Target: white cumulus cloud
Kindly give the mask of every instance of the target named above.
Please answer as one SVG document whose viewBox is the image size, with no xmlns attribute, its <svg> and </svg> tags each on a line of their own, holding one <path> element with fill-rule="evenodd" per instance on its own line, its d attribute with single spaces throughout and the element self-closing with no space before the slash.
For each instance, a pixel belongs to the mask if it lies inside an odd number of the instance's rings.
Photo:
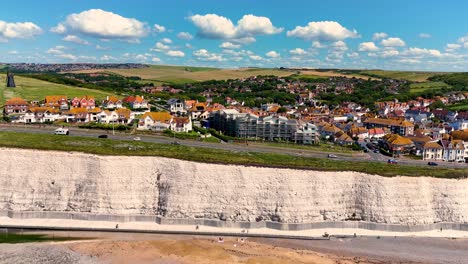
<svg viewBox="0 0 468 264">
<path fill-rule="evenodd" d="M 241 47 L 241 45 L 232 43 L 230 42 L 224 42 L 218 46 L 221 48 L 226 49 L 236 49 Z"/>
<path fill-rule="evenodd" d="M 273 58 L 277 58 L 281 56 L 280 55 L 278 52 L 274 51 L 270 51 L 265 54 L 267 57 Z"/>
<path fill-rule="evenodd" d="M 236 25 L 228 18 L 215 14 L 197 15 L 189 17 L 190 21 L 198 28 L 198 34 L 200 37 L 214 39 L 221 39 L 234 41 L 235 40 L 240 43 L 250 43 L 255 41 L 255 36 L 260 35 L 270 35 L 279 33 L 283 31 L 283 28 L 275 28 L 269 18 L 251 15 L 245 15 L 238 21 Z"/>
<path fill-rule="evenodd" d="M 72 14 L 68 15 L 65 21 L 58 24 L 55 28 L 51 29 L 53 31 L 59 33 L 69 32 L 91 36 L 103 39 L 112 39 L 137 40 L 140 38 L 148 35 L 149 29 L 146 23 L 141 22 L 136 19 L 123 17 L 117 14 L 99 9 L 91 9 L 77 14 Z"/>
<path fill-rule="evenodd" d="M 295 48 L 295 49 L 289 51 L 290 54 L 295 55 L 305 55 L 308 53 L 303 49 L 299 48 Z"/>
<path fill-rule="evenodd" d="M 226 60 L 220 54 L 210 53 L 208 50 L 204 49 L 200 49 L 198 50 L 193 52 L 193 56 L 198 60 L 203 61 L 218 61 L 218 62 Z"/>
<path fill-rule="evenodd" d="M 383 32 L 377 32 L 373 34 L 373 40 L 377 40 L 387 38 L 388 36 L 388 34 Z"/>
<path fill-rule="evenodd" d="M 445 48 L 446 51 L 449 52 L 453 52 L 461 48 L 462 46 L 461 44 L 449 43 L 448 43 Z"/>
<path fill-rule="evenodd" d="M 65 36 L 62 40 L 64 41 L 71 42 L 83 45 L 89 45 L 89 42 L 74 35 L 69 35 Z"/>
<path fill-rule="evenodd" d="M 171 44 L 172 42 L 172 40 L 168 38 L 163 38 L 161 41 L 167 44 Z"/>
<path fill-rule="evenodd" d="M 381 41 L 381 45 L 387 47 L 402 47 L 406 45 L 404 41 L 402 39 L 394 37 L 389 37 L 391 38 L 384 39 Z"/>
<path fill-rule="evenodd" d="M 425 57 L 429 56 L 434 57 L 439 57 L 442 55 L 440 51 L 439 50 L 422 48 L 412 47 L 402 52 L 402 55 L 416 57 Z"/>
<path fill-rule="evenodd" d="M 154 32 L 158 33 L 162 33 L 166 31 L 166 28 L 163 26 L 158 24 L 154 24 L 153 27 Z"/>
<path fill-rule="evenodd" d="M 166 55 L 172 57 L 184 57 L 185 55 L 185 53 L 181 51 L 177 50 L 170 50 L 166 52 Z"/>
<path fill-rule="evenodd" d="M 360 37 L 356 30 L 349 30 L 341 25 L 337 22 L 333 21 L 319 21 L 317 22 L 310 22 L 304 27 L 300 26 L 296 26 L 296 28 L 292 30 L 287 32 L 287 37 L 294 37 L 299 38 L 305 40 L 330 41 L 334 41 L 343 40 L 349 38 L 353 38 Z"/>
<path fill-rule="evenodd" d="M 374 42 L 364 42 L 360 44 L 358 50 L 363 52 L 376 51 L 379 49 L 375 44 Z"/>
<path fill-rule="evenodd" d="M 263 59 L 261 56 L 255 55 L 250 55 L 249 57 L 250 59 L 255 61 L 259 61 Z"/>
<path fill-rule="evenodd" d="M 465 37 L 461 37 L 458 39 L 458 43 L 460 43 L 464 48 L 468 48 L 468 36 L 463 36 Z"/>
<path fill-rule="evenodd" d="M 21 22 L 11 23 L 0 20 L 0 38 L 2 42 L 6 42 L 10 39 L 29 39 L 34 37 L 43 33 L 43 31 L 40 27 L 35 24 L 31 22 Z"/>
<path fill-rule="evenodd" d="M 177 37 L 180 39 L 185 40 L 189 41 L 187 40 L 192 40 L 193 38 L 193 37 L 190 33 L 186 32 L 181 32 L 177 34 Z"/>
</svg>

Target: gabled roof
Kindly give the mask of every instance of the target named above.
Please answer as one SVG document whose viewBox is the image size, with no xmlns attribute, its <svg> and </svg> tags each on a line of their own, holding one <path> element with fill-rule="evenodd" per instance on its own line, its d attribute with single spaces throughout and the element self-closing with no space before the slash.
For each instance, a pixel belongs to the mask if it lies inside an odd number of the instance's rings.
<svg viewBox="0 0 468 264">
<path fill-rule="evenodd" d="M 205 111 L 207 107 L 205 103 L 203 102 L 198 102 L 194 104 L 193 104 L 191 109 L 189 110 L 193 112 L 200 111 Z"/>
<path fill-rule="evenodd" d="M 408 138 L 400 136 L 401 135 L 395 134 L 391 134 L 384 136 L 384 138 L 389 144 L 396 145 L 409 145 L 413 144 L 413 141 Z"/>
<path fill-rule="evenodd" d="M 53 95 L 49 96 L 46 96 L 45 99 L 45 103 L 55 103 L 62 100 L 68 100 L 67 97 L 68 96 L 60 95 Z"/>
<path fill-rule="evenodd" d="M 451 135 L 453 139 L 459 140 L 468 141 L 468 129 L 464 129 L 466 130 L 457 130 L 452 132 Z"/>
<path fill-rule="evenodd" d="M 154 121 L 158 121 L 163 123 L 167 123 L 168 122 L 172 119 L 172 116 L 167 112 L 146 112 L 142 117 L 142 119 L 144 119 L 148 117 L 152 119 Z"/>
<path fill-rule="evenodd" d="M 89 113 L 100 113 L 102 110 L 98 107 L 94 107 L 94 108 L 89 110 Z"/>
<path fill-rule="evenodd" d="M 131 118 L 130 117 L 131 111 L 129 109 L 125 108 L 118 108 L 120 109 L 116 109 L 115 111 L 119 116 L 123 116 L 127 119 Z"/>
<path fill-rule="evenodd" d="M 42 113 L 47 111 L 51 113 L 59 113 L 59 110 L 51 107 L 33 107 L 28 110 L 34 113 Z"/>
<path fill-rule="evenodd" d="M 18 97 L 13 97 L 15 98 L 12 98 L 6 101 L 5 105 L 26 105 L 28 104 L 26 100 L 23 99 Z"/>
<path fill-rule="evenodd" d="M 184 124 L 186 124 L 190 123 L 190 119 L 186 117 L 174 117 L 172 121 L 172 123 L 175 123 L 177 127 L 183 127 Z"/>
<path fill-rule="evenodd" d="M 68 114 L 75 115 L 82 114 L 87 114 L 88 112 L 89 111 L 85 108 L 74 108 L 65 113 Z"/>
<path fill-rule="evenodd" d="M 425 149 L 443 149 L 443 148 L 437 140 L 437 142 L 431 141 L 427 142 L 426 142 L 423 147 Z"/>
</svg>

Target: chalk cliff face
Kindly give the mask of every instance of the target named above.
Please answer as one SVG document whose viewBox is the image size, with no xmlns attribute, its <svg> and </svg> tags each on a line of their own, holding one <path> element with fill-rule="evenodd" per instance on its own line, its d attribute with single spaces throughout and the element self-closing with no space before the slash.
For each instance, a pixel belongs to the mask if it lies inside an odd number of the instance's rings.
<svg viewBox="0 0 468 264">
<path fill-rule="evenodd" d="M 89 154 L 12 149 L 0 149 L 0 210 L 89 212 L 93 213 L 159 215 L 174 218 L 208 218 L 241 221 L 273 220 L 288 223 L 300 223 L 357 219 L 381 223 L 410 224 L 427 224 L 437 222 L 468 222 L 468 180 L 458 180 L 400 177 L 388 178 L 351 172 L 327 172 L 206 164 L 156 157 L 95 156 Z"/>
</svg>

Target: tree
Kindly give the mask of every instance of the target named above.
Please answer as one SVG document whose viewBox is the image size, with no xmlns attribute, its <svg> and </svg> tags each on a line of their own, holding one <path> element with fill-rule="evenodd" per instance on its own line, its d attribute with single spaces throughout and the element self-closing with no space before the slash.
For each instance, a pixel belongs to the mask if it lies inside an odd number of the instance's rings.
<svg viewBox="0 0 468 264">
<path fill-rule="evenodd" d="M 433 103 L 429 106 L 431 110 L 437 109 L 440 108 L 445 108 L 445 104 L 440 100 L 437 101 Z"/>
<path fill-rule="evenodd" d="M 287 111 L 288 110 L 284 107 L 280 107 L 277 111 L 277 113 L 286 113 Z"/>
</svg>

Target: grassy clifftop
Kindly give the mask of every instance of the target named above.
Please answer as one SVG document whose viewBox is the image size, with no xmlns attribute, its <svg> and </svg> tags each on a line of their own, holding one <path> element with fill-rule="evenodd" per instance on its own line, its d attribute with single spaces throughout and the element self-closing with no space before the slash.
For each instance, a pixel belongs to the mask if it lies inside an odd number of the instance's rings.
<svg viewBox="0 0 468 264">
<path fill-rule="evenodd" d="M 353 171 L 386 176 L 428 176 L 446 178 L 457 178 L 468 176 L 468 170 L 464 169 L 438 168 L 437 169 L 419 166 L 389 165 L 385 163 L 345 161 L 315 158 L 302 157 L 280 154 L 244 152 L 235 152 L 206 148 L 132 141 L 102 139 L 68 136 L 63 136 L 23 133 L 10 132 L 0 132 L 0 147 L 35 149 L 43 150 L 74 151 L 101 155 L 158 156 L 198 162 L 226 164 L 291 168 L 324 171 Z"/>
</svg>

